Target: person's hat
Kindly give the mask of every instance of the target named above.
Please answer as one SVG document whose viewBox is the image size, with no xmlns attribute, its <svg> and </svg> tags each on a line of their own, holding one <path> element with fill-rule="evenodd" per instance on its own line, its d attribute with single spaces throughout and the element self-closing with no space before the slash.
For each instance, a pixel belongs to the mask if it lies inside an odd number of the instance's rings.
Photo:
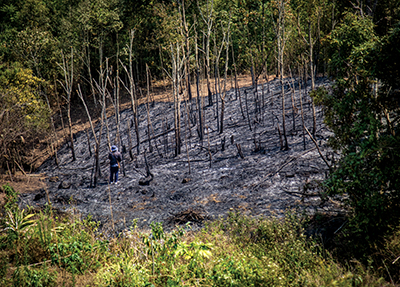
<svg viewBox="0 0 400 287">
<path fill-rule="evenodd" d="M 117 146 L 113 145 L 111 148 L 111 151 L 114 152 L 118 151 L 118 150 Z"/>
</svg>

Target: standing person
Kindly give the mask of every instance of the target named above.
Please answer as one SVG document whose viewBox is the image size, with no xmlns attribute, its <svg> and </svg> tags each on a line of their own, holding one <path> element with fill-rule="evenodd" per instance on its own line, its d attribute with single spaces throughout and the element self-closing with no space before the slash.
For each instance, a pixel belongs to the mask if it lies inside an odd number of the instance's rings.
<svg viewBox="0 0 400 287">
<path fill-rule="evenodd" d="M 121 160 L 122 162 L 122 158 L 121 154 L 118 150 L 118 149 L 114 144 L 111 148 L 111 152 L 109 153 L 110 167 L 110 184 L 112 184 L 114 182 L 116 185 L 118 182 L 118 173 Z M 115 177 L 115 181 L 114 179 Z"/>
</svg>

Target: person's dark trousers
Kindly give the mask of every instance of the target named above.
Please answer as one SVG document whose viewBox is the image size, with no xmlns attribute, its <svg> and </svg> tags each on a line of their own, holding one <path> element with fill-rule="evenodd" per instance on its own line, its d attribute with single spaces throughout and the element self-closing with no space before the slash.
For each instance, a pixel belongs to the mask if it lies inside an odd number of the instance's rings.
<svg viewBox="0 0 400 287">
<path fill-rule="evenodd" d="M 116 182 L 114 183 L 118 182 L 118 173 L 119 169 L 117 165 L 116 167 L 110 167 L 110 183 Z M 112 179 L 116 178 L 115 179 L 115 180 Z"/>
</svg>

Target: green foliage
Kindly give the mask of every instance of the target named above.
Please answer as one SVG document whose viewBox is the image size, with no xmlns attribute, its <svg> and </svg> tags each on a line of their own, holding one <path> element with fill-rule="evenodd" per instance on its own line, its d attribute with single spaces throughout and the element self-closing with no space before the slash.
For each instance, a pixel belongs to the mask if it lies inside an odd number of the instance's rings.
<svg viewBox="0 0 400 287">
<path fill-rule="evenodd" d="M 57 273 L 55 271 L 49 272 L 45 265 L 44 267 L 39 269 L 27 267 L 23 267 L 17 268 L 13 274 L 12 283 L 14 286 L 29 287 L 39 287 L 52 286 L 56 286 Z"/>
<path fill-rule="evenodd" d="M 35 27 L 25 29 L 19 32 L 15 35 L 15 39 L 12 43 L 14 48 L 11 54 L 14 61 L 21 63 L 26 67 L 35 72 L 35 76 L 42 79 L 52 79 L 57 73 L 57 48 L 58 44 L 57 41 L 50 32 L 39 29 Z"/>
<path fill-rule="evenodd" d="M 400 190 L 400 144 L 398 120 L 399 109 L 396 100 L 398 94 L 396 81 L 388 81 L 386 76 L 399 70 L 399 64 L 395 62 L 392 66 L 382 67 L 381 62 L 389 56 L 393 59 L 398 52 L 393 48 L 388 49 L 388 42 L 398 41 L 398 31 L 394 30 L 391 35 L 381 38 L 376 35 L 370 18 L 346 13 L 343 22 L 337 26 L 330 36 L 332 51 L 330 64 L 336 75 L 335 84 L 330 91 L 322 89 L 317 91 L 313 94 L 315 101 L 323 106 L 325 115 L 325 121 L 335 134 L 331 141 L 332 146 L 342 153 L 342 157 L 325 183 L 325 187 L 328 195 L 341 199 L 350 208 L 351 214 L 350 223 L 348 229 L 352 235 L 349 239 L 358 240 L 363 248 L 359 248 L 360 254 L 364 254 L 370 243 L 377 240 L 392 227 L 397 225 L 400 219 L 400 208 L 399 204 Z"/>
<path fill-rule="evenodd" d="M 39 94 L 40 88 L 44 83 L 42 80 L 34 76 L 31 70 L 23 68 L 17 63 L 9 67 L 0 64 L 0 145 L 5 148 L 1 150 L 0 165 L 0 169 L 6 170 L 9 168 L 13 170 L 15 166 L 14 161 L 19 162 L 20 166 L 24 164 L 23 156 L 26 155 L 26 145 L 31 144 L 39 136 L 45 134 L 49 126 L 49 110 Z"/>
<path fill-rule="evenodd" d="M 33 214 L 24 215 L 25 210 L 13 209 L 15 210 L 7 210 L 5 222 L 3 223 L 4 229 L 8 234 L 9 240 L 12 244 L 15 240 L 17 243 L 17 249 L 19 246 L 19 242 L 21 241 L 21 237 L 35 224 L 35 220 L 29 219 L 35 215 Z"/>
<path fill-rule="evenodd" d="M 31 129 L 35 132 L 41 129 L 46 129 L 48 124 L 48 111 L 45 104 L 38 93 L 40 85 L 44 85 L 44 81 L 33 75 L 32 70 L 23 68 L 17 62 L 13 66 L 5 68 L 3 65 L 0 74 L 0 91 L 2 95 L 2 99 L 0 103 L 1 116 L 2 121 L 10 125 L 10 120 L 16 120 L 11 116 L 15 113 L 18 113 L 23 120 L 24 126 L 19 128 L 24 128 Z M 1 133 L 5 133 L 4 129 Z"/>
<path fill-rule="evenodd" d="M 219 220 L 210 224 L 201 232 L 186 234 L 184 229 L 178 229 L 170 233 L 163 232 L 160 224 L 152 224 L 152 233 L 146 234 L 134 230 L 121 239 L 120 243 L 124 248 L 114 250 L 113 264 L 106 264 L 97 274 L 97 285 L 118 286 L 180 286 L 188 284 L 196 286 L 343 286 L 361 286 L 366 274 L 362 268 L 358 270 L 357 275 L 336 264 L 328 254 L 322 253 L 316 242 L 311 241 L 302 234 L 302 223 L 296 216 L 288 214 L 287 219 L 283 221 L 271 218 L 267 219 L 251 219 L 238 214 L 231 214 L 227 220 Z M 369 279 L 376 284 L 380 279 Z"/>
<path fill-rule="evenodd" d="M 49 250 L 52 263 L 64 268 L 73 273 L 83 274 L 86 270 L 95 270 L 100 267 L 100 258 L 106 254 L 108 242 L 94 238 L 94 232 L 96 232 L 97 224 L 95 223 L 89 219 L 82 221 L 76 220 L 68 225 L 63 225 L 61 229 L 60 226 L 56 231 L 55 235 L 57 235 L 56 240 L 52 240 L 52 242 L 49 246 Z"/>
<path fill-rule="evenodd" d="M 288 213 L 285 218 L 251 218 L 238 214 L 231 214 L 226 218 L 209 223 L 200 231 L 192 232 L 188 223 L 185 227 L 177 227 L 170 232 L 165 232 L 160 223 L 151 223 L 151 232 L 143 232 L 134 228 L 107 242 L 97 230 L 98 224 L 89 218 L 82 220 L 78 218 L 55 219 L 52 212 L 26 215 L 23 211 L 18 211 L 25 223 L 35 217 L 36 224 L 29 224 L 20 228 L 20 245 L 19 260 L 15 261 L 11 259 L 15 254 L 14 246 L 4 246 L 1 254 L 3 259 L 0 270 L 0 283 L 4 286 L 54 286 L 58 274 L 62 273 L 66 284 L 73 284 L 82 278 L 91 286 L 180 286 L 184 285 L 199 286 L 362 286 L 368 285 L 375 286 L 383 281 L 369 273 L 359 264 L 352 270 L 339 265 L 326 251 L 322 250 L 316 242 L 303 235 L 303 220 L 292 213 Z M 397 246 L 396 239 L 392 237 L 389 246 Z M 397 252 L 399 248 L 389 247 L 390 252 Z M 10 232 L 5 236 L 12 237 Z"/>
<path fill-rule="evenodd" d="M 371 54 L 379 43 L 379 39 L 374 30 L 374 24 L 370 17 L 359 17 L 355 14 L 348 12 L 346 12 L 341 23 L 330 33 L 326 39 L 329 43 L 330 57 L 329 62 L 329 66 L 339 79 L 346 77 L 349 78 L 357 76 L 361 73 L 364 75 L 369 72 L 370 63 L 372 54 Z"/>
<path fill-rule="evenodd" d="M 4 208 L 6 211 L 13 210 L 17 209 L 18 206 L 17 205 L 18 197 L 19 193 L 15 191 L 13 187 L 8 184 L 2 186 L 2 190 L 5 194 L 5 201 Z"/>
</svg>

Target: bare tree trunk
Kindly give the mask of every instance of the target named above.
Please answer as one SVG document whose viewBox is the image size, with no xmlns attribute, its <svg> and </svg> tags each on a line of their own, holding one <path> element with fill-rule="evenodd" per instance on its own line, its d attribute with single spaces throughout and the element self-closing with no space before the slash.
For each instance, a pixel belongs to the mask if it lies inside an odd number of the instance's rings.
<svg viewBox="0 0 400 287">
<path fill-rule="evenodd" d="M 73 59 L 74 55 L 73 48 L 71 48 L 71 60 L 70 67 L 68 67 L 68 64 L 66 59 L 63 53 L 62 52 L 63 65 L 59 67 L 61 67 L 63 71 L 64 75 L 64 79 L 65 83 L 60 82 L 64 89 L 66 93 L 66 97 L 65 98 L 67 102 L 67 112 L 68 124 L 70 143 L 71 152 L 72 156 L 72 160 L 75 161 L 76 159 L 75 151 L 74 146 L 74 142 L 72 129 L 71 110 L 71 97 L 73 85 L 74 77 L 73 64 L 74 60 Z"/>
<path fill-rule="evenodd" d="M 168 123 L 166 117 L 165 119 L 165 125 L 163 120 L 162 122 L 163 124 L 164 140 L 164 144 L 165 154 L 167 155 L 169 151 L 168 144 Z"/>
<path fill-rule="evenodd" d="M 84 34 L 84 50 L 83 63 L 86 65 L 89 78 L 89 82 L 91 90 L 91 95 L 92 95 L 95 107 L 97 107 L 97 103 L 95 89 L 93 82 L 92 74 L 91 69 L 91 64 L 90 49 L 89 38 L 89 34 L 88 30 L 87 30 L 83 32 Z"/>
<path fill-rule="evenodd" d="M 180 107 L 181 101 L 180 94 L 180 90 L 181 70 L 183 63 L 180 58 L 180 50 L 179 43 L 176 43 L 176 54 L 172 43 L 171 46 L 172 70 L 173 91 L 174 99 L 174 119 L 175 141 L 175 157 L 181 153 L 181 114 Z"/>
<path fill-rule="evenodd" d="M 186 78 L 185 76 L 188 97 L 191 102 L 192 98 L 192 95 L 190 83 L 190 55 L 189 34 L 189 30 L 187 24 L 186 17 L 185 4 L 185 0 L 182 0 L 182 2 L 180 2 L 180 7 L 182 7 L 182 16 L 183 32 L 185 40 L 186 56 L 185 66 Z"/>
<path fill-rule="evenodd" d="M 128 134 L 128 146 L 129 154 L 132 161 L 133 159 L 132 149 L 132 145 L 131 128 L 131 121 L 126 121 L 127 128 Z"/>
<path fill-rule="evenodd" d="M 106 98 L 108 93 L 107 88 L 107 86 L 109 82 L 109 78 L 110 70 L 108 64 L 108 58 L 106 58 L 105 65 L 105 69 L 102 67 L 104 67 L 103 56 L 103 43 L 102 36 L 100 36 L 99 50 L 100 60 L 99 67 L 100 65 L 99 74 L 99 79 L 97 83 L 94 79 L 94 81 L 96 88 L 98 91 L 100 95 L 99 101 L 102 107 L 102 114 L 101 118 L 105 120 L 106 130 L 107 142 L 109 150 L 111 150 L 111 144 L 109 127 L 108 122 L 107 109 L 106 111 L 107 104 L 107 100 Z"/>
<path fill-rule="evenodd" d="M 301 110 L 302 126 L 303 145 L 304 150 L 306 150 L 305 132 L 304 126 L 305 128 L 304 113 L 302 99 L 302 90 L 301 81 L 302 83 L 300 69 L 299 67 L 299 97 Z"/>
<path fill-rule="evenodd" d="M 72 129 L 71 112 L 71 105 L 69 100 L 67 107 L 68 107 L 67 109 L 68 127 L 69 133 L 70 145 L 72 157 L 72 160 L 75 161 L 76 159 L 74 144 L 73 134 Z"/>
<path fill-rule="evenodd" d="M 131 106 L 133 114 L 135 129 L 137 146 L 137 155 L 141 154 L 140 153 L 140 144 L 139 123 L 137 109 L 138 104 L 137 103 L 137 99 L 135 83 L 134 79 L 132 58 L 133 56 L 133 43 L 135 30 L 131 30 L 130 33 L 130 43 L 128 47 L 129 53 L 129 71 L 128 69 L 120 60 L 120 62 L 128 76 L 129 82 L 129 87 L 128 87 L 121 81 L 125 87 L 125 88 L 129 94 L 131 99 Z"/>
<path fill-rule="evenodd" d="M 204 16 L 199 6 L 199 10 L 203 20 L 207 27 L 207 32 L 205 33 L 206 39 L 206 45 L 205 49 L 206 59 L 206 69 L 207 85 L 209 104 L 211 106 L 213 105 L 211 88 L 209 87 L 211 86 L 210 81 L 210 50 L 209 48 L 210 44 L 210 40 L 213 23 L 213 4 L 214 0 L 208 1 L 210 0 L 207 0 L 206 9 L 206 13 L 208 13 Z"/>
<path fill-rule="evenodd" d="M 151 145 L 150 127 L 150 113 L 149 109 L 150 109 L 149 103 L 150 99 L 149 100 L 150 94 L 149 77 L 149 69 L 147 63 L 146 64 L 146 70 L 147 88 L 147 103 L 146 107 L 147 113 L 147 128 L 149 147 L 149 152 L 151 153 L 153 150 L 152 143 Z"/>
<path fill-rule="evenodd" d="M 54 138 L 55 138 L 56 143 L 55 147 L 54 145 L 53 138 L 51 138 L 51 146 L 53 153 L 54 151 L 55 162 L 58 167 L 59 165 L 57 154 L 57 151 L 58 139 L 55 127 L 54 121 L 50 104 L 48 97 L 46 93 L 44 93 L 46 100 L 46 101 L 50 114 L 51 125 Z"/>
<path fill-rule="evenodd" d="M 246 118 L 244 113 L 242 105 L 242 101 L 241 97 L 240 88 L 238 83 L 237 74 L 236 61 L 235 63 L 234 50 L 232 46 L 232 58 L 234 69 L 235 76 L 234 74 L 235 80 L 235 89 L 236 99 L 239 98 L 240 108 L 241 113 L 244 120 Z"/>
<path fill-rule="evenodd" d="M 185 101 L 186 116 L 185 119 L 185 142 L 187 155 L 188 167 L 188 173 L 191 174 L 191 170 L 190 159 L 189 153 L 190 143 L 188 145 L 188 136 L 187 137 L 188 130 L 189 128 L 189 134 L 190 132 L 190 127 L 189 114 L 187 106 L 187 102 Z M 190 137 L 190 133 L 189 135 Z"/>
<path fill-rule="evenodd" d="M 209 47 L 209 38 L 207 38 L 206 59 L 206 70 L 207 84 L 208 98 L 209 106 L 212 106 L 213 104 L 211 88 L 210 77 L 210 64 Z"/>
<path fill-rule="evenodd" d="M 65 138 L 68 136 L 65 133 L 65 128 L 64 121 L 63 117 L 62 108 L 60 104 L 58 93 L 56 95 L 57 104 L 59 111 L 60 115 L 58 116 L 60 116 L 61 126 L 63 133 L 63 137 Z M 57 83 L 56 80 L 55 83 Z M 57 88 L 56 89 L 57 91 Z"/>
<path fill-rule="evenodd" d="M 119 78 L 119 74 L 117 69 L 117 75 L 116 79 L 114 79 L 114 98 L 115 108 L 114 106 L 115 112 L 115 117 L 117 132 L 114 143 L 115 142 L 122 146 L 123 144 L 121 139 L 120 122 L 120 107 L 119 88 L 119 81 L 115 80 Z"/>
<path fill-rule="evenodd" d="M 283 76 L 284 70 L 284 51 L 286 39 L 285 38 L 285 4 L 284 0 L 280 0 L 278 6 L 279 12 L 277 40 L 278 42 L 278 60 L 279 74 L 281 85 L 282 112 L 282 119 L 283 133 L 284 141 L 283 150 L 288 150 L 289 148 L 287 140 L 286 132 L 285 117 L 285 96 Z"/>
<path fill-rule="evenodd" d="M 219 55 L 217 55 L 217 50 L 216 43 L 215 34 L 214 36 L 214 54 L 218 56 L 216 56 L 214 64 L 214 82 L 216 98 L 216 110 L 217 128 L 219 132 L 220 127 L 219 122 L 219 97 L 221 92 L 219 88 L 220 88 L 219 65 Z"/>
<path fill-rule="evenodd" d="M 87 141 L 89 153 L 90 155 L 91 158 L 92 156 L 92 152 L 90 140 L 90 135 L 88 130 L 86 130 Z"/>
<path fill-rule="evenodd" d="M 201 144 L 203 140 L 204 131 L 203 124 L 201 99 L 200 88 L 200 81 L 199 76 L 200 78 L 199 65 L 198 51 L 198 47 L 197 40 L 198 42 L 197 32 L 195 28 L 195 48 L 196 68 L 196 81 L 197 99 L 198 107 L 199 127 L 199 137 Z"/>
<path fill-rule="evenodd" d="M 314 62 L 314 46 L 316 42 L 317 39 L 313 39 L 312 34 L 312 24 L 310 19 L 308 22 L 308 41 L 306 38 L 301 32 L 300 19 L 300 15 L 298 18 L 297 24 L 297 28 L 299 32 L 300 35 L 302 35 L 303 42 L 307 45 L 309 50 L 308 52 L 310 69 L 311 86 L 311 90 L 312 92 L 315 88 L 315 78 L 316 68 Z M 311 99 L 312 110 L 313 114 L 313 128 L 312 133 L 315 138 L 316 128 L 316 114 L 314 101 Z M 316 11 L 317 14 L 318 20 L 319 23 L 319 17 L 320 19 L 319 13 L 320 15 L 319 10 Z M 318 6 L 316 9 L 319 9 Z"/>
<path fill-rule="evenodd" d="M 116 109 L 116 119 L 117 133 L 117 137 L 116 137 L 118 140 L 120 145 L 123 146 L 120 133 L 120 95 L 119 66 L 119 49 L 118 40 L 117 43 L 117 53 L 116 58 L 117 56 L 116 65 L 116 77 L 114 80 L 114 88 L 116 89 L 115 96 L 115 100 L 114 100 L 116 104 L 115 111 Z M 123 172 L 125 176 L 125 170 L 123 167 Z M 117 39 L 118 37 L 118 32 L 117 34 Z"/>
<path fill-rule="evenodd" d="M 100 128 L 98 137 L 97 138 L 96 134 L 91 116 L 87 106 L 80 88 L 80 86 L 78 83 L 78 95 L 82 102 L 85 108 L 85 109 L 89 122 L 95 141 L 95 163 L 94 182 L 93 187 L 96 187 L 98 178 L 101 176 L 100 164 L 100 160 L 99 158 L 101 138 L 103 126 L 103 115 L 105 112 L 105 107 L 106 106 L 102 105 L 102 112 L 100 124 Z"/>
<path fill-rule="evenodd" d="M 295 116 L 297 112 L 297 107 L 296 109 L 295 104 L 296 106 L 294 97 L 295 93 L 295 85 L 294 80 L 290 66 L 289 67 L 289 68 L 291 80 L 292 85 L 291 86 L 291 96 L 292 112 L 293 130 L 294 133 L 296 129 L 295 119 Z"/>
<path fill-rule="evenodd" d="M 221 95 L 221 119 L 220 123 L 221 125 L 220 130 L 220 134 L 222 134 L 224 130 L 224 120 L 225 102 L 226 92 L 227 86 L 226 88 L 227 78 L 228 67 L 229 57 L 229 25 L 228 28 L 225 45 L 226 45 L 226 55 L 225 64 L 224 83 L 224 90 L 222 94 Z"/>
<path fill-rule="evenodd" d="M 312 92 L 315 88 L 315 67 L 314 62 L 313 49 L 315 42 L 316 41 L 312 41 L 311 28 L 311 22 L 309 22 L 309 48 L 310 66 L 311 86 L 311 90 Z M 315 105 L 313 99 L 311 99 L 313 116 L 313 127 L 312 134 L 315 139 L 316 127 L 316 116 Z"/>
<path fill-rule="evenodd" d="M 208 139 L 208 149 L 210 164 L 210 169 L 212 165 L 212 156 L 210 146 L 210 139 L 209 130 L 208 126 L 206 126 Z"/>
<path fill-rule="evenodd" d="M 217 97 L 216 98 L 217 108 L 216 106 L 217 112 L 217 125 L 220 135 L 223 131 L 223 117 L 225 105 L 224 101 L 226 94 L 226 84 L 228 64 L 229 54 L 228 56 L 229 48 L 229 41 L 230 19 L 226 31 L 221 23 L 223 38 L 218 52 L 217 49 L 216 40 L 214 36 L 214 47 L 216 56 L 215 61 L 215 84 Z M 226 57 L 225 74 L 224 87 L 224 91 L 222 91 L 220 82 L 219 63 L 223 49 L 225 44 L 226 50 Z M 221 100 L 221 121 L 219 118 L 218 95 Z"/>
<path fill-rule="evenodd" d="M 250 131 L 252 131 L 251 120 L 249 114 L 248 102 L 247 97 L 248 99 L 247 94 L 247 90 L 245 90 L 245 98 L 246 110 L 248 123 Z"/>
</svg>

